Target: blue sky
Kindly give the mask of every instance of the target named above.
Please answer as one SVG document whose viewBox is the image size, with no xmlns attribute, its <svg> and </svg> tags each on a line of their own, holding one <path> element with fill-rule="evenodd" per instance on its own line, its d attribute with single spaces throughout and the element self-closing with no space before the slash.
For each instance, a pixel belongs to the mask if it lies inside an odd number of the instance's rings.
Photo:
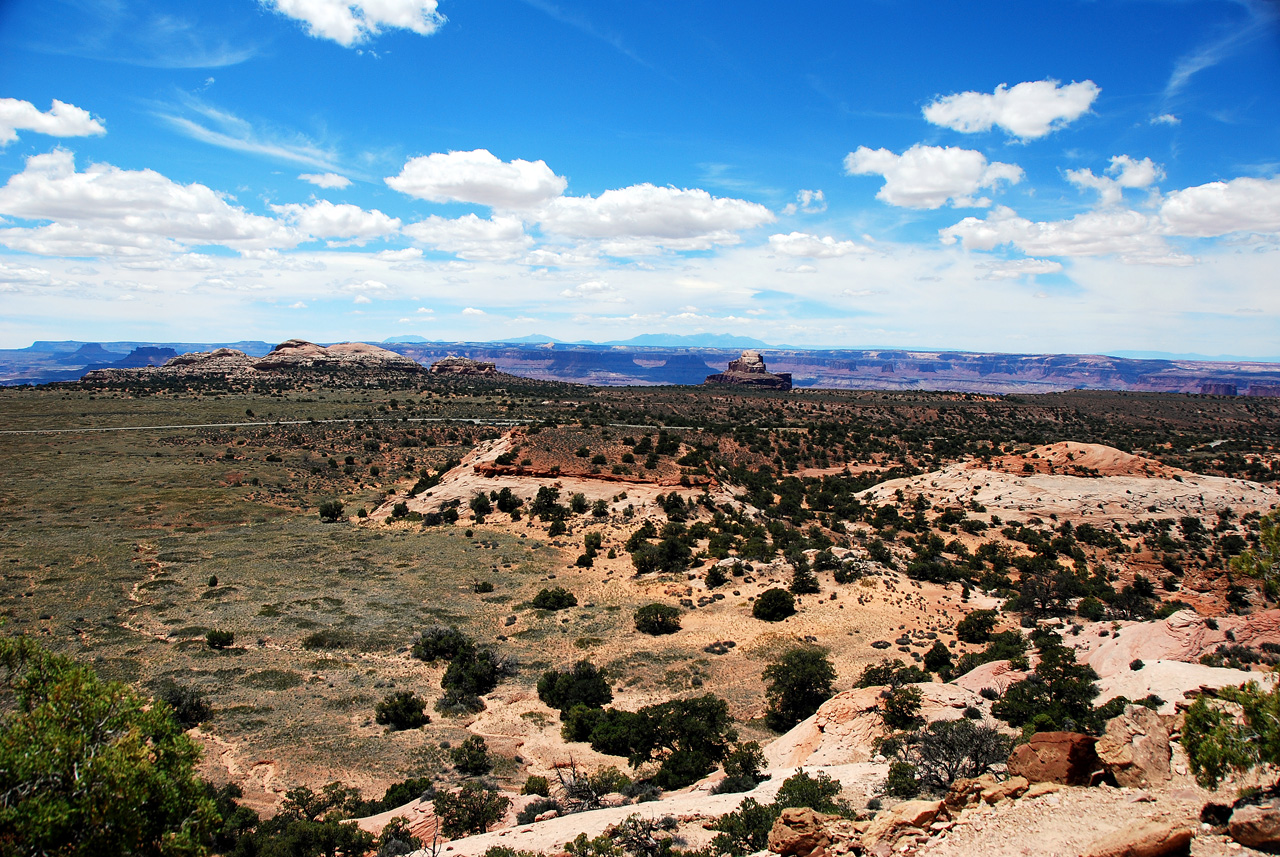
<svg viewBox="0 0 1280 857">
<path fill-rule="evenodd" d="M 658 3 L 570 0 L 7 0 L 0 16 L 0 347 L 20 347 L 36 340 L 382 339 L 395 334 L 480 341 L 540 333 L 564 339 L 616 340 L 642 333 L 735 333 L 792 345 L 1056 352 L 1157 351 L 1273 357 L 1280 339 L 1280 6 L 1273 2 L 982 2 Z"/>
</svg>

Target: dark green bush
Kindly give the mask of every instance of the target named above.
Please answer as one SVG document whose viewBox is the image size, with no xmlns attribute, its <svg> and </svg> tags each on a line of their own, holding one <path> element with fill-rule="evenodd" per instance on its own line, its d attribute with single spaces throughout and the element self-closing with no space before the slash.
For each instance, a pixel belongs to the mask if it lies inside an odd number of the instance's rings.
<svg viewBox="0 0 1280 857">
<path fill-rule="evenodd" d="M 525 825 L 533 823 L 537 816 L 551 810 L 560 811 L 561 807 L 557 801 L 549 797 L 544 796 L 529 803 L 516 814 L 516 824 Z"/>
<path fill-rule="evenodd" d="M 982 609 L 972 611 L 963 618 L 957 625 L 955 630 L 957 638 L 962 642 L 973 643 L 987 643 L 998 621 L 998 614 L 993 610 Z"/>
<path fill-rule="evenodd" d="M 167 681 L 161 690 L 157 698 L 168 704 L 176 721 L 186 728 L 192 728 L 207 719 L 211 713 L 211 708 L 204 693 L 198 689 L 180 686 L 172 681 Z"/>
<path fill-rule="evenodd" d="M 343 504 L 339 501 L 334 499 L 321 502 L 318 508 L 319 517 L 322 522 L 329 523 L 336 522 L 342 516 L 344 508 Z"/>
<path fill-rule="evenodd" d="M 716 794 L 731 794 L 749 791 L 766 778 L 760 774 L 765 764 L 763 752 L 758 743 L 752 741 L 736 745 L 724 759 L 723 766 L 725 777 L 711 790 Z"/>
<path fill-rule="evenodd" d="M 548 798 L 550 786 L 548 779 L 545 777 L 534 775 L 529 775 L 520 792 L 523 795 L 536 795 Z"/>
<path fill-rule="evenodd" d="M 224 649 L 232 645 L 234 641 L 234 633 L 229 631 L 221 630 L 211 630 L 206 633 L 206 642 L 209 647 L 215 649 Z"/>
<path fill-rule="evenodd" d="M 917 779 L 916 768 L 908 762 L 901 760 L 894 760 L 890 765 L 884 788 L 885 793 L 891 796 L 906 799 L 916 798 L 920 793 L 920 785 Z"/>
<path fill-rule="evenodd" d="M 530 602 L 531 606 L 537 609 L 556 611 L 577 606 L 578 600 L 572 593 L 561 587 L 553 587 L 540 590 Z"/>
<path fill-rule="evenodd" d="M 426 701 L 409 691 L 397 691 L 389 694 L 375 706 L 375 722 L 390 727 L 393 731 L 419 728 L 431 720 L 424 712 Z"/>
<path fill-rule="evenodd" d="M 451 660 L 462 650 L 473 646 L 471 640 L 456 628 L 441 626 L 434 626 L 420 633 L 412 647 L 412 657 L 428 662 L 433 662 L 438 659 Z"/>
<path fill-rule="evenodd" d="M 450 760 L 455 768 L 461 773 L 467 776 L 478 776 L 487 773 L 492 770 L 493 765 L 488 750 L 487 744 L 481 736 L 472 735 L 450 751 Z"/>
<path fill-rule="evenodd" d="M 639 608 L 635 611 L 634 618 L 635 627 L 641 632 L 652 635 L 663 635 L 675 633 L 681 629 L 680 619 L 681 611 L 675 607 L 658 603 L 652 603 Z"/>
<path fill-rule="evenodd" d="M 590 708 L 601 708 L 612 700 L 612 691 L 605 673 L 585 659 L 576 663 L 570 671 L 562 672 L 553 669 L 544 672 L 537 685 L 539 698 L 547 705 L 558 710 L 563 714 L 570 709 L 580 705 Z"/>
<path fill-rule="evenodd" d="M 775 622 L 780 621 L 796 613 L 793 595 L 785 589 L 773 588 L 761 593 L 752 606 L 752 614 L 754 618 L 764 621 Z"/>
<path fill-rule="evenodd" d="M 445 836 L 455 838 L 484 832 L 501 818 L 510 805 L 510 799 L 495 790 L 487 789 L 474 782 L 465 782 L 457 792 L 439 792 L 432 804 Z"/>
</svg>

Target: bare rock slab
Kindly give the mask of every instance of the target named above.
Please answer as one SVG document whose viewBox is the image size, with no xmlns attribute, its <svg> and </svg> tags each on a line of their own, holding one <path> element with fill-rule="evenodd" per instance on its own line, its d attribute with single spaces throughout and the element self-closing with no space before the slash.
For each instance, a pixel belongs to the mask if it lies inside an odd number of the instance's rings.
<svg viewBox="0 0 1280 857">
<path fill-rule="evenodd" d="M 1192 830 L 1167 822 L 1151 820 L 1118 830 L 1095 842 L 1085 853 L 1084 857 L 1165 857 L 1169 855 L 1186 855 L 1190 853 Z"/>
</svg>

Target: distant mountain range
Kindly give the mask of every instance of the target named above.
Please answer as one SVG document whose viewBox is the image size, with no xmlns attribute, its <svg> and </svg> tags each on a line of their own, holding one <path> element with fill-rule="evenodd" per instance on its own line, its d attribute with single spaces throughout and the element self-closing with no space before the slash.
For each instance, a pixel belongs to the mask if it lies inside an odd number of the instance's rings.
<svg viewBox="0 0 1280 857">
<path fill-rule="evenodd" d="M 500 371 L 526 377 L 606 386 L 702 383 L 708 375 L 720 372 L 746 348 L 761 351 L 771 372 L 791 373 L 796 388 L 904 390 L 943 390 L 988 394 L 1037 393 L 1084 389 L 1264 396 L 1280 396 L 1280 363 L 1236 360 L 1152 359 L 1099 355 L 1000 354 L 928 350 L 878 349 L 805 349 L 770 345 L 754 339 L 723 334 L 684 336 L 653 334 L 605 343 L 566 343 L 542 336 L 521 337 L 519 341 L 436 343 L 417 336 L 392 337 L 381 345 L 425 365 L 451 355 L 494 363 Z M 0 385 L 78 380 L 87 370 L 160 365 L 176 354 L 230 347 L 260 358 L 274 347 L 267 342 L 188 343 L 90 342 L 37 342 L 28 348 L 0 350 Z"/>
</svg>

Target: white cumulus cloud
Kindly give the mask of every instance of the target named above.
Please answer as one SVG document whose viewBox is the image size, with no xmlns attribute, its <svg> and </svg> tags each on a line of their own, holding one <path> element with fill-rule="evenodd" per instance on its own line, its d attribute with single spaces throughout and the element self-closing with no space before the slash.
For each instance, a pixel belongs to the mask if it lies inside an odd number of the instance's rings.
<svg viewBox="0 0 1280 857">
<path fill-rule="evenodd" d="M 961 243 L 968 250 L 992 250 L 999 246 L 1010 245 L 1031 256 L 1086 256 L 1117 255 L 1122 262 L 1155 264 L 1189 265 L 1194 259 L 1171 250 L 1162 234 L 1162 227 L 1158 217 L 1124 209 L 1106 209 L 1083 213 L 1065 221 L 1034 222 L 1019 216 L 1008 207 L 996 207 L 984 220 L 970 216 L 940 232 L 943 244 Z"/>
<path fill-rule="evenodd" d="M 401 221 L 397 218 L 390 217 L 378 210 L 365 210 L 353 204 L 334 204 L 325 200 L 319 200 L 308 205 L 292 204 L 270 206 L 285 220 L 310 236 L 323 239 L 351 239 L 362 241 L 394 233 L 400 229 Z"/>
<path fill-rule="evenodd" d="M 991 93 L 968 91 L 937 98 L 923 108 L 924 118 L 931 123 L 965 133 L 984 132 L 997 125 L 1012 136 L 1025 140 L 1043 137 L 1073 121 L 1088 111 L 1100 92 L 1100 88 L 1090 80 L 1061 85 L 1055 80 L 1021 82 L 1011 88 L 1003 83 Z"/>
<path fill-rule="evenodd" d="M 503 209 L 521 209 L 535 207 L 561 195 L 567 186 L 567 179 L 556 175 L 543 160 L 532 162 L 518 159 L 508 162 L 502 161 L 484 148 L 471 151 L 454 151 L 415 157 L 406 162 L 399 175 L 384 179 L 390 187 L 405 194 L 434 202 L 468 202 Z"/>
<path fill-rule="evenodd" d="M 648 254 L 662 248 L 673 250 L 704 250 L 718 244 L 738 243 L 738 232 L 771 222 L 776 218 L 765 206 L 739 199 L 714 197 L 702 189 L 680 189 L 644 183 L 601 193 L 598 197 L 559 197 L 539 211 L 538 218 L 545 231 L 571 238 L 604 240 L 604 250 L 614 255 Z"/>
<path fill-rule="evenodd" d="M 460 311 L 462 315 L 471 316 L 483 316 L 487 314 L 484 311 L 473 307 L 467 307 Z"/>
<path fill-rule="evenodd" d="M 823 191 L 802 189 L 797 194 L 796 202 L 790 203 L 783 208 L 782 213 L 787 216 L 793 215 L 798 212 L 805 213 L 820 213 L 826 211 L 827 207 Z"/>
<path fill-rule="evenodd" d="M 777 253 L 788 256 L 810 258 L 834 258 L 856 253 L 867 252 L 867 248 L 852 241 L 838 241 L 830 236 L 818 236 L 801 232 L 792 232 L 788 234 L 777 234 L 770 236 L 769 243 L 772 250 Z"/>
<path fill-rule="evenodd" d="M 1236 232 L 1280 233 L 1280 177 L 1261 179 L 1245 177 L 1224 182 L 1217 181 L 1169 193 L 1160 207 L 1160 214 L 1170 233 L 1190 237 L 1214 237 Z"/>
<path fill-rule="evenodd" d="M 444 17 L 438 13 L 438 0 L 262 0 L 263 4 L 285 16 L 304 23 L 312 36 L 329 39 L 348 47 L 366 41 L 386 29 L 404 29 L 423 35 L 432 35 L 444 22 Z"/>
<path fill-rule="evenodd" d="M 1110 176 L 1096 176 L 1091 169 L 1070 170 L 1066 171 L 1066 179 L 1081 188 L 1090 188 L 1098 191 L 1100 204 L 1106 206 L 1120 204 L 1124 188 L 1145 188 L 1164 178 L 1165 172 L 1149 158 L 1136 160 L 1127 155 L 1120 155 L 1112 158 L 1106 171 Z"/>
<path fill-rule="evenodd" d="M 874 150 L 861 146 L 844 159 L 845 172 L 850 175 L 882 175 L 886 182 L 876 197 L 895 206 L 920 209 L 936 209 L 951 201 L 953 205 L 986 207 L 991 202 L 984 198 L 975 199 L 972 195 L 982 188 L 993 188 L 1000 180 L 1015 184 L 1023 178 L 1023 170 L 1016 165 L 999 162 L 989 162 L 981 152 L 954 147 L 938 147 L 916 144 L 900 155 L 883 148 Z"/>
<path fill-rule="evenodd" d="M 252 214 L 228 203 L 221 195 L 201 184 L 181 185 L 152 170 L 127 171 L 108 164 L 92 164 L 81 173 L 76 170 L 72 153 L 58 150 L 28 158 L 23 172 L 12 175 L 0 192 L 0 214 L 35 221 L 51 221 L 43 226 L 0 228 L 0 243 L 36 254 L 77 256 L 138 255 L 175 252 L 188 246 L 219 245 L 242 252 L 296 247 L 303 237 L 298 231 L 273 218 Z"/>
<path fill-rule="evenodd" d="M 517 257 L 532 244 L 532 239 L 525 233 L 523 224 L 519 218 L 497 216 L 491 219 L 481 219 L 473 213 L 456 219 L 442 218 L 434 215 L 404 227 L 403 232 L 416 242 L 471 260 L 507 260 Z"/>
<path fill-rule="evenodd" d="M 316 174 L 305 173 L 298 176 L 300 180 L 306 181 L 314 185 L 327 189 L 343 189 L 351 185 L 352 181 L 348 178 L 339 174 L 331 172 Z"/>
<path fill-rule="evenodd" d="M 17 131 L 31 131 L 55 137 L 78 137 L 106 134 L 106 128 L 86 110 L 55 99 L 49 111 L 41 112 L 31 102 L 10 98 L 0 98 L 0 148 L 18 139 Z"/>
</svg>

